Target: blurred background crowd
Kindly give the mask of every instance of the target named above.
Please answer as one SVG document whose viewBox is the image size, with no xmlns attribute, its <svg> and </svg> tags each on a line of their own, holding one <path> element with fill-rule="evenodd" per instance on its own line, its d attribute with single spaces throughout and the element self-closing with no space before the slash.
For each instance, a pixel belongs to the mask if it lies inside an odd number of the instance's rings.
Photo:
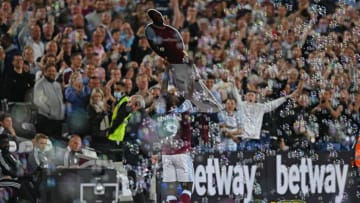
<svg viewBox="0 0 360 203">
<path fill-rule="evenodd" d="M 195 0 L 28 0 L 2 0 L 0 11 L 0 95 L 2 99 L 2 111 L 11 113 L 13 121 L 21 124 L 18 133 L 7 125 L 5 119 L 0 121 L 3 128 L 15 136 L 24 128 L 30 128 L 22 123 L 25 118 L 36 127 L 34 132 L 43 133 L 52 138 L 62 138 L 64 134 L 78 134 L 90 142 L 106 135 L 110 125 L 111 112 L 122 95 L 140 94 L 144 97 L 149 115 L 163 111 L 159 101 L 161 80 L 167 64 L 151 50 L 144 34 L 144 27 L 151 22 L 145 11 L 154 7 L 163 13 L 166 24 L 177 28 L 183 37 L 186 51 L 210 90 L 229 114 L 232 110 L 241 117 L 242 113 L 231 101 L 236 102 L 232 93 L 233 86 L 242 97 L 248 92 L 255 92 L 257 102 L 264 103 L 291 94 L 302 81 L 303 87 L 301 93 L 285 102 L 273 111 L 265 114 L 262 124 L 261 136 L 271 148 L 284 151 L 301 148 L 323 150 L 351 150 L 359 133 L 360 121 L 359 112 L 360 108 L 359 69 L 360 33 L 359 6 L 357 0 L 257 0 L 227 0 L 221 1 Z M 193 122 L 194 133 L 208 127 L 208 137 L 198 142 L 207 147 L 217 147 L 222 139 L 223 119 L 217 115 L 209 115 L 205 122 Z M 257 149 L 252 145 L 240 146 L 248 140 L 235 139 L 239 149 L 252 150 Z M 31 106 L 32 110 L 27 113 L 20 104 Z M 170 86 L 169 93 L 176 93 L 176 87 Z M 243 122 L 239 119 L 238 127 Z"/>
</svg>

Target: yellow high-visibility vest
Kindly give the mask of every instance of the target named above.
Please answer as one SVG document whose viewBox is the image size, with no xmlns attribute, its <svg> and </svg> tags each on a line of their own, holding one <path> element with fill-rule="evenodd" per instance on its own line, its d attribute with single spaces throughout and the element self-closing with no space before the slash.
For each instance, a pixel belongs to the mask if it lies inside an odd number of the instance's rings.
<svg viewBox="0 0 360 203">
<path fill-rule="evenodd" d="M 112 132 L 114 133 L 109 134 L 108 139 L 114 141 L 123 141 L 124 139 L 126 127 L 129 119 L 131 115 L 131 113 L 125 117 L 123 122 Z M 110 126 L 112 126 L 114 121 L 117 117 L 118 111 L 120 107 L 124 102 L 128 102 L 129 101 L 129 97 L 128 96 L 124 96 L 118 103 L 115 107 L 112 115 L 111 124 Z"/>
</svg>

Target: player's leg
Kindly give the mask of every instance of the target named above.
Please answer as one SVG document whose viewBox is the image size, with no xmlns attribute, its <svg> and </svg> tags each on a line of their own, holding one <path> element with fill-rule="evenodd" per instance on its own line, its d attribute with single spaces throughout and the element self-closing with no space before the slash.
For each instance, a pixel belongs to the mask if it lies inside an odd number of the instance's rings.
<svg viewBox="0 0 360 203">
<path fill-rule="evenodd" d="M 177 180 L 181 183 L 183 190 L 181 196 L 180 194 L 179 202 L 182 203 L 189 203 L 191 202 L 192 186 L 194 179 L 193 161 L 190 154 L 186 153 L 188 154 L 185 154 L 173 155 L 176 156 L 176 170 Z"/>
<path fill-rule="evenodd" d="M 163 184 L 167 187 L 162 187 L 163 191 L 164 191 L 164 195 L 166 198 L 166 202 L 169 203 L 177 203 L 176 190 L 177 190 L 176 173 L 175 167 L 173 163 L 172 156 L 174 155 L 162 155 L 163 176 Z"/>
</svg>

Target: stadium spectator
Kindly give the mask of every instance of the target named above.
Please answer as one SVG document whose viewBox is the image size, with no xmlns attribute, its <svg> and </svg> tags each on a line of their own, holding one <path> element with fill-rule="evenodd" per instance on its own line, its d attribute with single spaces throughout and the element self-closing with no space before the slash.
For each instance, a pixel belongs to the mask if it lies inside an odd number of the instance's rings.
<svg viewBox="0 0 360 203">
<path fill-rule="evenodd" d="M 71 39 L 66 36 L 65 36 L 61 38 L 61 44 L 59 44 L 60 53 L 59 54 L 59 60 L 61 61 L 61 65 L 64 67 L 60 70 L 64 70 L 72 65 L 72 58 L 73 54 L 72 47 L 73 45 Z M 80 67 L 73 67 L 75 69 Z M 62 71 L 58 71 L 61 73 L 62 73 Z M 60 36 L 63 35 L 62 33 Z M 74 55 L 75 57 L 75 54 Z"/>
<path fill-rule="evenodd" d="M 86 109 L 89 103 L 89 97 L 91 93 L 91 89 L 87 86 L 82 83 L 84 83 L 80 72 L 73 72 L 70 77 L 69 82 L 69 86 L 65 88 L 65 92 L 64 95 L 67 102 L 67 118 L 69 130 L 71 134 L 75 133 L 80 134 L 83 136 L 88 132 L 88 117 Z"/>
<path fill-rule="evenodd" d="M 64 154 L 63 155 L 63 166 L 66 168 L 78 168 L 80 164 L 80 161 L 78 155 L 82 153 L 81 148 L 82 150 L 82 140 L 80 136 L 75 134 L 74 135 L 73 134 L 68 142 L 68 145 Z"/>
<path fill-rule="evenodd" d="M 109 108 L 105 99 L 105 96 L 103 92 L 100 88 L 94 88 L 91 93 L 90 98 L 89 106 L 88 107 L 89 121 L 91 141 L 91 146 L 95 145 L 100 142 L 108 142 L 107 138 L 109 126 L 108 110 Z M 96 146 L 95 149 L 97 149 Z"/>
<path fill-rule="evenodd" d="M 11 136 L 16 137 L 16 132 L 13 126 L 13 123 L 11 115 L 7 113 L 0 113 L 0 124 L 1 128 L 2 128 L 0 133 L 2 133 L 7 134 Z"/>
<path fill-rule="evenodd" d="M 291 127 L 291 134 L 286 136 L 287 144 L 291 149 L 304 148 L 306 149 L 311 147 L 311 143 L 314 143 L 316 138 L 318 135 L 318 125 L 311 121 L 315 118 L 310 112 L 310 102 L 309 97 L 307 93 L 303 93 L 298 96 L 296 100 L 296 104 L 294 110 L 294 115 L 288 117 L 288 122 Z"/>
<path fill-rule="evenodd" d="M 85 85 L 88 85 L 89 83 L 90 78 L 95 76 L 95 65 L 91 63 L 89 63 L 85 65 L 83 77 L 83 81 Z"/>
<path fill-rule="evenodd" d="M 24 48 L 23 55 L 24 62 L 27 62 L 29 66 L 29 71 L 26 71 L 31 73 L 29 74 L 35 75 L 35 74 L 39 69 L 40 71 L 40 69 L 36 62 L 35 63 L 34 52 L 32 48 L 28 46 Z"/>
<path fill-rule="evenodd" d="M 264 141 L 266 142 L 266 138 L 268 135 L 261 135 L 262 123 L 264 114 L 273 110 L 274 110 L 282 104 L 289 98 L 294 98 L 302 89 L 302 85 L 298 85 L 298 88 L 291 94 L 263 104 L 257 102 L 257 93 L 247 89 L 244 102 L 241 98 L 233 83 L 232 89 L 232 93 L 236 100 L 237 104 L 237 109 L 243 116 L 244 125 L 243 130 L 241 137 L 242 140 L 246 142 L 246 148 L 251 150 L 255 150 L 257 148 L 266 147 L 266 143 L 262 147 L 261 143 Z M 261 136 L 266 136 L 262 138 Z"/>
<path fill-rule="evenodd" d="M 158 114 L 164 111 L 165 109 L 165 102 L 163 98 L 161 96 L 161 87 L 158 83 L 150 88 L 149 89 L 150 94 L 152 95 L 153 101 L 151 105 L 147 108 L 146 109 L 147 113 L 150 115 Z"/>
<path fill-rule="evenodd" d="M 34 52 L 34 59 L 37 60 L 37 59 L 42 57 L 45 51 L 45 45 L 41 40 L 42 35 L 40 26 L 36 24 L 32 25 L 30 25 L 29 30 L 28 32 L 26 29 L 26 27 L 23 29 L 21 34 L 19 34 L 19 41 L 22 48 L 23 48 L 26 46 L 32 47 Z"/>
<path fill-rule="evenodd" d="M 149 107 L 152 103 L 153 98 L 149 91 L 149 77 L 144 73 L 142 74 L 138 74 L 136 78 L 136 85 L 138 89 L 138 90 L 135 94 L 142 95 L 145 101 L 145 107 Z"/>
<path fill-rule="evenodd" d="M 99 78 L 100 77 L 98 77 L 95 75 L 94 75 L 90 77 L 88 82 L 88 86 L 91 90 L 98 87 L 98 88 L 102 88 L 103 86 Z"/>
<path fill-rule="evenodd" d="M 236 91 L 240 97 L 256 97 L 255 102 L 245 106 L 283 103 L 275 111 L 276 104 L 257 114 L 253 108 L 238 108 L 240 115 L 251 118 L 262 118 L 253 123 L 244 118 L 244 131 L 248 133 L 250 122 L 257 138 L 261 138 L 261 132 L 279 139 L 277 147 L 284 151 L 305 148 L 324 150 L 350 150 L 359 132 L 360 121 L 359 70 L 359 8 L 349 1 L 333 2 L 319 10 L 321 3 L 314 1 L 261 2 L 251 1 L 170 1 L 169 10 L 163 12 L 165 17 L 164 22 L 173 26 L 182 33 L 190 61 L 194 61 L 200 74 L 207 82 L 208 87 L 220 102 L 232 97 L 230 81 L 235 80 Z M 156 6 L 154 1 L 106 1 L 102 0 L 73 2 L 63 1 L 36 3 L 25 1 L 1 2 L 0 49 L 0 75 L 1 99 L 7 98 L 11 101 L 22 102 L 27 86 L 20 85 L 26 80 L 19 80 L 19 73 L 14 73 L 13 68 L 32 73 L 39 66 L 34 89 L 34 103 L 39 108 L 36 129 L 37 133 L 44 133 L 51 138 L 60 138 L 63 125 L 71 130 L 68 123 L 64 122 L 64 92 L 69 91 L 67 87 L 54 82 L 54 77 L 66 85 L 72 72 L 82 72 L 82 65 L 86 66 L 82 84 L 92 90 L 101 87 L 106 99 L 119 100 L 124 93 L 129 96 L 140 93 L 144 96 L 148 108 L 156 106 L 152 99 L 158 97 L 157 87 L 149 91 L 153 81 L 160 83 L 165 69 L 164 60 L 152 52 L 142 30 L 150 21 L 145 11 Z M 301 80 L 304 84 L 304 92 L 294 100 L 285 100 L 297 87 Z M 122 81 L 125 85 L 109 82 L 113 78 Z M 26 63 L 19 60 L 19 53 L 23 54 Z M 14 88 L 9 88 L 13 83 L 14 76 L 17 81 Z M 146 83 L 137 81 L 145 75 Z M 33 78 L 25 83 L 30 85 L 35 82 Z M 110 84 L 115 92 L 110 91 L 106 84 Z M 247 138 L 243 138 L 240 146 L 245 143 Z M 197 130 L 203 125 L 192 126 Z M 152 114 L 163 112 L 155 110 Z M 117 77 L 109 77 L 115 73 Z M 71 57 L 76 55 L 76 61 Z"/>
<path fill-rule="evenodd" d="M 85 16 L 86 19 L 89 24 L 89 29 L 90 31 L 94 31 L 97 26 L 100 25 L 101 21 L 101 17 L 104 12 L 108 12 L 110 11 L 106 11 L 106 7 L 105 2 L 104 0 L 96 0 L 94 5 L 95 10 Z"/>
<path fill-rule="evenodd" d="M 134 42 L 131 48 L 130 56 L 131 60 L 135 61 L 140 64 L 146 56 L 152 53 L 152 51 L 149 45 L 147 40 L 144 35 L 144 33 L 139 33 L 135 35 L 135 37 Z"/>
<path fill-rule="evenodd" d="M 108 83 L 110 86 L 108 87 L 112 88 L 111 84 L 116 84 L 114 83 L 120 82 L 121 78 L 122 78 L 121 75 L 121 70 L 117 68 L 113 68 L 115 69 L 111 69 L 110 74 L 110 79 Z"/>
<path fill-rule="evenodd" d="M 82 64 L 82 58 L 81 53 L 73 53 L 71 56 L 71 65 L 64 70 L 62 74 L 63 82 L 65 86 L 69 84 L 69 80 L 72 73 L 77 72 L 83 73 Z"/>
<path fill-rule="evenodd" d="M 18 47 L 16 43 L 14 43 L 14 40 L 10 35 L 6 34 L 5 34 L 0 37 L 0 41 L 3 48 L 5 52 L 4 69 L 3 71 L 4 75 L 3 77 L 7 77 L 12 71 L 12 62 L 15 55 L 18 55 L 19 52 L 21 52 Z"/>
<path fill-rule="evenodd" d="M 94 47 L 94 51 L 101 60 L 105 57 L 105 49 L 103 45 L 103 44 L 105 41 L 106 34 L 104 31 L 103 33 L 101 29 L 96 29 L 94 33 L 93 31 L 92 37 L 92 41 L 91 41 Z M 94 64 L 101 65 L 101 63 L 99 62 Z"/>
<path fill-rule="evenodd" d="M 220 95 L 219 91 L 218 91 L 214 88 L 215 80 L 216 82 L 216 77 L 214 75 L 210 74 L 208 74 L 205 82 L 206 87 L 207 87 L 214 96 L 216 98 L 217 102 L 222 103 L 221 95 Z"/>
<path fill-rule="evenodd" d="M 104 68 L 100 66 L 99 66 L 95 68 L 95 76 L 100 80 L 100 84 L 104 86 L 106 85 L 106 72 L 105 68 Z"/>
<path fill-rule="evenodd" d="M 225 100 L 225 109 L 219 112 L 218 114 L 218 118 L 221 131 L 222 141 L 221 146 L 219 147 L 223 147 L 225 151 L 237 151 L 237 146 L 240 141 L 241 137 L 242 132 L 243 134 L 243 122 L 240 114 L 241 113 L 236 110 L 237 103 L 236 105 L 236 100 L 233 98 L 229 98 Z"/>
<path fill-rule="evenodd" d="M 36 128 L 37 133 L 43 133 L 53 138 L 61 138 L 62 128 L 62 123 L 65 117 L 65 105 L 62 99 L 64 99 L 61 86 L 55 79 L 57 73 L 56 68 L 54 64 L 50 64 L 45 67 L 44 72 L 44 77 L 40 79 L 35 83 L 34 90 L 34 103 L 38 109 L 37 123 Z"/>
<path fill-rule="evenodd" d="M 230 81 L 235 80 L 236 91 L 240 97 L 256 97 L 255 102 L 244 106 L 283 103 L 277 108 L 273 105 L 258 114 L 251 108 L 237 108 L 241 116 L 261 119 L 251 122 L 244 118 L 244 131 L 248 132 L 250 123 L 260 140 L 252 141 L 244 137 L 238 147 L 245 150 L 252 149 L 250 142 L 258 144 L 267 144 L 262 135 L 277 138 L 275 150 L 288 151 L 312 149 L 321 150 L 351 150 L 359 133 L 360 119 L 359 112 L 360 106 L 359 81 L 360 46 L 358 33 L 360 29 L 359 8 L 355 1 L 344 1 L 325 3 L 307 0 L 274 2 L 266 1 L 183 1 L 171 0 L 163 12 L 165 23 L 173 26 L 182 33 L 186 49 L 190 58 L 196 65 L 201 77 L 206 80 L 206 84 L 218 101 L 222 102 L 232 98 Z M 33 101 L 38 109 L 36 129 L 37 133 L 44 133 L 51 138 L 60 138 L 61 133 L 72 129 L 69 122 L 64 122 L 64 92 L 69 91 L 67 86 L 60 86 L 53 78 L 66 84 L 72 72 L 82 71 L 84 65 L 83 84 L 93 91 L 101 88 L 107 103 L 116 107 L 115 100 L 119 101 L 125 93 L 128 97 L 140 92 L 144 96 L 149 112 L 153 116 L 164 112 L 157 85 L 153 87 L 154 81 L 160 83 L 165 69 L 164 60 L 151 50 L 143 32 L 144 27 L 150 22 L 145 11 L 158 5 L 156 1 L 130 1 L 126 0 L 112 1 L 54 1 L 35 2 L 23 1 L 2 1 L 0 12 L 0 79 L 1 99 L 7 98 L 11 101 L 24 102 L 25 89 L 16 81 L 16 90 L 6 87 L 13 82 L 15 66 L 20 68 L 21 60 L 17 60 L 19 53 L 23 55 L 24 61 L 21 70 L 32 74 L 39 68 L 35 78 L 28 79 L 30 84 L 35 82 Z M 219 122 L 211 120 L 211 125 L 207 126 L 197 120 L 196 115 L 191 115 L 194 119 L 193 130 L 195 135 L 202 130 L 211 130 L 209 141 L 217 139 Z M 284 97 L 297 89 L 299 82 L 304 82 L 304 91 L 297 97 L 285 101 Z M 78 58 L 74 70 L 68 71 L 74 64 L 72 58 L 75 54 Z M 148 85 L 137 82 L 145 74 Z M 91 113 L 90 108 L 84 108 L 84 114 Z M 210 114 L 206 113 L 205 123 L 209 121 Z M 63 78 L 65 68 L 68 75 L 68 79 Z M 85 117 L 76 121 L 82 122 L 90 118 Z M 13 66 L 13 58 L 19 62 Z M 89 125 L 86 135 L 91 134 Z M 217 145 L 211 142 L 207 147 Z M 89 93 L 85 101 L 89 101 Z M 125 115 L 117 115 L 117 119 Z M 120 125 L 114 121 L 113 125 Z"/>
<path fill-rule="evenodd" d="M 47 46 L 48 41 L 49 42 L 53 39 L 55 35 L 55 31 L 54 24 L 50 23 L 52 22 L 47 22 L 42 25 L 42 31 L 43 35 L 42 36 L 42 40 L 45 46 Z"/>
<path fill-rule="evenodd" d="M 28 201 L 32 202 L 36 202 L 36 196 L 34 185 L 32 184 L 30 179 L 26 176 L 25 172 L 25 168 L 20 162 L 19 158 L 10 152 L 9 151 L 9 138 L 7 134 L 0 134 L 0 159 L 3 160 L 0 164 L 1 172 L 2 176 L 0 182 L 0 187 L 3 188 L 9 189 L 9 194 L 11 194 L 10 198 L 10 202 Z"/>
<path fill-rule="evenodd" d="M 35 75 L 35 81 L 36 81 L 43 77 L 43 74 L 45 67 L 51 64 L 55 65 L 55 66 L 58 70 L 56 63 L 57 59 L 55 55 L 48 54 L 44 56 L 38 65 L 40 66 L 40 70 L 37 71 Z"/>
<path fill-rule="evenodd" d="M 39 133 L 37 134 L 36 134 L 32 141 L 33 143 L 33 151 L 29 153 L 29 155 L 27 161 L 28 161 L 27 170 L 33 173 L 34 172 L 38 169 L 42 169 L 51 167 L 53 156 L 52 152 L 47 148 L 50 141 L 48 137 L 44 134 Z"/>
<path fill-rule="evenodd" d="M 13 122 L 12 115 L 8 113 L 5 113 L 1 112 L 0 115 L 0 133 L 1 133 L 9 135 L 9 140 L 12 141 L 16 142 L 17 146 L 17 150 L 18 149 L 19 143 L 23 141 L 25 141 L 28 139 L 18 136 L 14 127 Z"/>
<path fill-rule="evenodd" d="M 125 85 L 126 90 L 126 94 L 129 95 L 135 94 L 134 93 L 133 81 L 131 79 L 125 78 L 124 77 L 123 81 Z"/>
<path fill-rule="evenodd" d="M 333 95 L 330 89 L 325 89 L 320 92 L 319 98 L 320 100 L 318 105 L 311 110 L 311 113 L 315 115 L 316 117 L 317 123 L 319 126 L 319 134 L 317 138 L 317 143 L 320 147 L 322 143 L 326 144 L 329 142 L 336 142 L 337 140 L 336 136 L 339 136 L 339 132 L 337 132 L 336 122 L 335 122 L 341 114 L 342 110 L 343 110 L 343 106 L 337 104 L 336 107 L 332 102 Z"/>
<path fill-rule="evenodd" d="M 4 97 L 8 99 L 8 101 L 15 102 L 24 102 L 25 100 L 26 93 L 32 88 L 34 84 L 34 80 L 30 73 L 26 72 L 23 70 L 24 62 L 23 58 L 21 54 L 15 54 L 13 57 L 12 61 L 12 65 L 13 69 L 5 79 L 3 89 L 4 87 L 3 93 L 4 91 Z"/>
</svg>

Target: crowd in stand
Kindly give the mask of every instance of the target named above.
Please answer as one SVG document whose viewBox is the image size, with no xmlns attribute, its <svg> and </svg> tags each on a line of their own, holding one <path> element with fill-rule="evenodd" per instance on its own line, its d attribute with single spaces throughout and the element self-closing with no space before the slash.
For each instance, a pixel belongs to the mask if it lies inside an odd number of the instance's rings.
<svg viewBox="0 0 360 203">
<path fill-rule="evenodd" d="M 169 63 L 152 51 L 144 33 L 145 26 L 151 21 L 147 15 L 147 9 L 155 8 L 162 12 L 165 23 L 179 30 L 183 38 L 186 53 L 209 89 L 224 109 L 220 112 L 207 114 L 191 112 L 193 144 L 207 150 L 253 151 L 259 149 L 272 149 L 283 151 L 302 149 L 351 151 L 359 134 L 360 122 L 360 74 L 359 70 L 360 60 L 360 17 L 358 2 L 354 0 L 334 1 L 287 0 L 232 0 L 216 1 L 200 0 L 194 1 L 182 0 L 2 0 L 0 10 L 0 98 L 9 103 L 30 103 L 36 107 L 37 114 L 35 123 L 38 140 L 43 140 L 40 150 L 49 136 L 51 140 L 64 139 L 64 134 L 75 135 L 77 140 L 82 140 L 99 151 L 111 155 L 110 148 L 120 147 L 106 137 L 118 127 L 111 123 L 114 109 L 124 95 L 140 95 L 144 98 L 146 112 L 153 118 L 167 111 L 162 89 L 163 80 Z M 17 134 L 12 124 L 12 115 L 2 112 L 0 118 L 1 134 L 7 134 L 18 142 Z M 166 94 L 180 95 L 170 79 Z M 1 136 L 2 153 L 8 151 L 7 137 Z"/>
<path fill-rule="evenodd" d="M 261 136 L 271 147 L 281 150 L 303 147 L 324 150 L 351 150 L 359 131 L 360 120 L 359 115 L 360 103 L 359 80 L 360 44 L 359 39 L 360 31 L 359 10 L 355 1 L 314 1 L 307 0 L 271 1 L 239 0 L 215 1 L 194 1 L 180 0 L 160 1 L 140 0 L 136 1 L 80 0 L 53 1 L 21 0 L 17 1 L 1 1 L 0 50 L 0 72 L 1 98 L 11 102 L 31 102 L 38 108 L 36 131 L 54 138 L 61 138 L 63 132 L 96 138 L 106 136 L 112 111 L 120 96 L 139 94 L 144 97 L 148 113 L 155 114 L 161 110 L 157 104 L 161 82 L 167 63 L 152 51 L 144 35 L 144 27 L 151 21 L 145 12 L 152 7 L 162 11 L 166 23 L 178 29 L 182 35 L 187 53 L 212 93 L 226 108 L 218 115 L 211 115 L 207 126 L 214 127 L 220 126 L 219 134 L 235 141 L 236 149 L 254 149 L 247 137 L 242 136 L 246 115 L 239 106 L 239 99 L 235 99 L 234 91 L 241 97 L 254 92 L 255 101 L 265 104 L 270 101 L 288 95 L 302 83 L 302 91 L 292 98 L 287 97 L 278 108 L 266 111 L 261 125 Z M 228 133 L 226 129 L 227 123 L 229 128 L 240 128 L 236 133 Z M 203 128 L 202 124 L 194 123 L 194 128 Z M 168 88 L 170 94 L 176 92 L 176 88 Z M 235 112 L 235 119 L 227 110 Z M 215 147 L 215 141 L 210 147 Z"/>
</svg>

